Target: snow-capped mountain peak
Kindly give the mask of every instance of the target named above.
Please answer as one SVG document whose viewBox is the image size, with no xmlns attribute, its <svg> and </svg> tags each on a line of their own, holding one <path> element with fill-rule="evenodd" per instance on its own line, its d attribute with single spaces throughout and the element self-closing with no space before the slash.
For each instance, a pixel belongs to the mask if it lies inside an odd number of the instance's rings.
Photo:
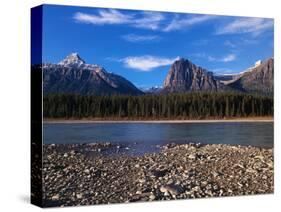
<svg viewBox="0 0 281 212">
<path fill-rule="evenodd" d="M 85 61 L 80 57 L 78 53 L 72 53 L 69 55 L 64 59 L 58 63 L 59 65 L 68 66 L 80 66 L 85 64 Z"/>
<path fill-rule="evenodd" d="M 43 75 L 44 93 L 76 93 L 85 95 L 110 95 L 114 94 L 131 95 L 139 95 L 144 93 L 136 88 L 132 83 L 121 76 L 112 73 L 108 73 L 103 67 L 96 64 L 88 64 L 76 53 L 72 53 L 60 62 L 56 64 L 47 63 L 43 64 Z"/>
</svg>

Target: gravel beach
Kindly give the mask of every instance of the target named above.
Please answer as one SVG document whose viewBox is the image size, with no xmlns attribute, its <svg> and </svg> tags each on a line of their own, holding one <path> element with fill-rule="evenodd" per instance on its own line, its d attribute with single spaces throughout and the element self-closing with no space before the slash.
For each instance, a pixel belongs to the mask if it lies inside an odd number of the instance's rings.
<svg viewBox="0 0 281 212">
<path fill-rule="evenodd" d="M 211 145 L 191 144 L 171 144 L 159 147 L 158 152 L 135 156 L 121 153 L 127 147 L 109 143 L 92 143 L 90 144 L 52 144 L 43 146 L 43 201 L 44 207 L 100 204 L 146 201 L 214 197 L 273 193 L 274 188 L 273 149 L 215 144 Z"/>
</svg>

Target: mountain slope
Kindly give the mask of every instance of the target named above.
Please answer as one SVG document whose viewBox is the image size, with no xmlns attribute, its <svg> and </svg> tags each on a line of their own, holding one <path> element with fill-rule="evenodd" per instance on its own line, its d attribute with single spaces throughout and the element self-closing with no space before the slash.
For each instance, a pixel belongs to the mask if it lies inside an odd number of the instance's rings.
<svg viewBox="0 0 281 212">
<path fill-rule="evenodd" d="M 215 79 L 212 72 L 208 72 L 208 71 L 194 64 L 188 60 L 181 58 L 173 63 L 165 79 L 164 83 L 163 92 L 168 93 L 179 93 L 193 91 L 220 91 L 226 88 L 224 86 L 220 81 Z"/>
<path fill-rule="evenodd" d="M 232 82 L 227 85 L 233 89 L 248 93 L 267 94 L 272 95 L 273 91 L 274 81 L 274 60 L 275 59 L 271 58 L 263 62 L 240 75 L 238 79 L 233 82 Z"/>
<path fill-rule="evenodd" d="M 130 82 L 124 78 L 118 75 L 108 72 L 103 68 L 97 65 L 86 64 L 84 60 L 76 53 L 72 53 L 63 60 L 57 64 L 43 64 L 43 85 L 44 93 L 76 93 L 84 95 L 105 95 L 120 94 L 139 95 L 143 93 Z"/>
</svg>

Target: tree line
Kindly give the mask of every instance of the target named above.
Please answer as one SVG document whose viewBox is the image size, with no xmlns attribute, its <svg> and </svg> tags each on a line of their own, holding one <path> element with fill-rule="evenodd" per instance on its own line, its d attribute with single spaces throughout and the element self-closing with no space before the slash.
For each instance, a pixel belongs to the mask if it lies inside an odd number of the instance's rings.
<svg viewBox="0 0 281 212">
<path fill-rule="evenodd" d="M 185 93 L 183 94 L 151 95 L 130 96 L 126 95 L 98 96 L 89 96 L 73 94 L 52 94 L 44 95 L 43 100 L 43 112 L 44 118 L 111 118 L 116 119 L 120 118 L 135 119 L 193 119 L 216 118 L 246 117 L 253 116 L 273 116 L 273 97 L 261 96 L 238 93 Z"/>
</svg>

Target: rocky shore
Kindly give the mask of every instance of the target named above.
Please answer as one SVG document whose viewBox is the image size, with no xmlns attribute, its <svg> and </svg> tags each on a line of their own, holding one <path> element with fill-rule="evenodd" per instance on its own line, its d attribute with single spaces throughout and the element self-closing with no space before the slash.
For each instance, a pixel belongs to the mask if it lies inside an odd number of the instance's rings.
<svg viewBox="0 0 281 212">
<path fill-rule="evenodd" d="M 172 144 L 162 146 L 159 152 L 147 154 L 140 156 L 131 156 L 124 154 L 105 154 L 111 151 L 118 152 L 118 150 L 126 147 L 109 143 L 91 143 L 93 144 L 49 145 L 43 145 L 43 203 L 44 207 L 117 203 L 128 202 L 162 200 L 228 196 L 273 193 L 274 187 L 273 177 L 274 173 L 273 164 L 273 149 L 267 149 L 252 147 L 232 146 L 228 145 Z"/>
</svg>

